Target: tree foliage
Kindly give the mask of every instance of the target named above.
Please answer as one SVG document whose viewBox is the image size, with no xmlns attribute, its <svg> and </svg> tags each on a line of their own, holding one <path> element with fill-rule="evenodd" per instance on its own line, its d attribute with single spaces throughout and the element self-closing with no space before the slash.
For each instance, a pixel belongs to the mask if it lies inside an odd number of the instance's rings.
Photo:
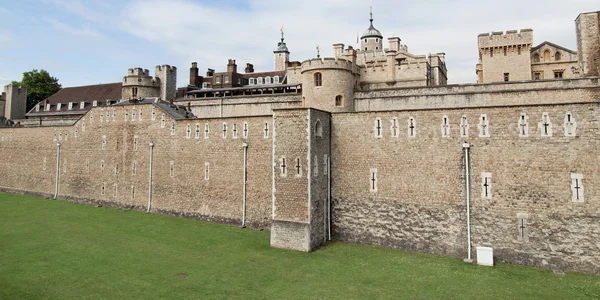
<svg viewBox="0 0 600 300">
<path fill-rule="evenodd" d="M 16 85 L 25 86 L 27 89 L 27 112 L 38 103 L 55 93 L 61 89 L 61 84 L 58 83 L 58 79 L 50 75 L 46 70 L 42 69 L 41 70 L 33 69 L 32 71 L 24 72 L 22 80 L 19 82 L 15 81 L 11 82 Z"/>
</svg>

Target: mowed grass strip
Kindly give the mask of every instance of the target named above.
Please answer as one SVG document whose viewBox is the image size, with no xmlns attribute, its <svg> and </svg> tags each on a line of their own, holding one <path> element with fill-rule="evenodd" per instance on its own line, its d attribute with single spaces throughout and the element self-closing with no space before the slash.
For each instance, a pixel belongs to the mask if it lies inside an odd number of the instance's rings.
<svg viewBox="0 0 600 300">
<path fill-rule="evenodd" d="M 0 299 L 294 299 L 600 299 L 600 277 L 578 274 L 557 275 L 545 270 L 502 264 L 492 268 L 466 264 L 459 259 L 418 254 L 367 246 L 333 242 L 311 254 L 270 248 L 268 232 L 154 214 L 74 204 L 67 202 L 0 193 Z"/>
</svg>

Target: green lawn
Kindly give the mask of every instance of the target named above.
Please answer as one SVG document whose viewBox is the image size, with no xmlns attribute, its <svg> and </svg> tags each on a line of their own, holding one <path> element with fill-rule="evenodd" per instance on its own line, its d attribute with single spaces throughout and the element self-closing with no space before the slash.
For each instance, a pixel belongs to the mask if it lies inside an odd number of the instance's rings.
<svg viewBox="0 0 600 300">
<path fill-rule="evenodd" d="M 133 211 L 128 211 L 0 193 L 0 299 L 217 299 L 232 298 L 255 299 L 404 299 L 600 299 L 600 277 L 577 274 L 556 275 L 549 271 L 503 264 L 491 268 L 462 263 L 461 259 L 416 254 L 387 249 L 334 242 L 311 254 L 270 248 L 268 232 Z"/>
</svg>

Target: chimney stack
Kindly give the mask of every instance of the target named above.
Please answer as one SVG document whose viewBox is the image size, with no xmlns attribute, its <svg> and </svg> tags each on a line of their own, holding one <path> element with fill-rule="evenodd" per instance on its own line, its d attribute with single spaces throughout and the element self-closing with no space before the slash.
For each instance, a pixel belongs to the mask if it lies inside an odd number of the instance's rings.
<svg viewBox="0 0 600 300">
<path fill-rule="evenodd" d="M 254 71 L 253 65 L 249 63 L 246 63 L 245 73 L 253 73 Z"/>
<path fill-rule="evenodd" d="M 198 87 L 200 83 L 199 82 L 198 77 L 199 71 L 197 66 L 197 62 L 192 62 L 192 65 L 190 69 L 190 74 L 189 83 L 191 86 L 195 86 Z"/>
</svg>

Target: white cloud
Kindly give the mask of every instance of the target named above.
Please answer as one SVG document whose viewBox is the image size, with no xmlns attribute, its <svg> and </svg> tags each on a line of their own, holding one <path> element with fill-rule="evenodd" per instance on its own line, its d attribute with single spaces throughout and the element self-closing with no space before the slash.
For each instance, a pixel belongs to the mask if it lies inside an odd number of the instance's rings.
<svg viewBox="0 0 600 300">
<path fill-rule="evenodd" d="M 83 26 L 79 28 L 72 27 L 53 18 L 48 17 L 44 19 L 49 23 L 56 29 L 73 35 L 97 38 L 103 37 L 100 33 L 92 29 L 87 26 Z"/>
<path fill-rule="evenodd" d="M 84 5 L 81 1 L 77 0 L 44 0 L 43 2 L 52 4 L 62 9 L 74 14 L 89 21 L 98 21 L 102 20 L 102 15 L 94 10 Z"/>
<path fill-rule="evenodd" d="M 361 1 L 321 0 L 305 0 L 300 3 L 285 1 L 260 0 L 244 2 L 244 7 L 236 7 L 218 2 L 199 3 L 182 0 L 133 0 L 122 11 L 120 27 L 125 31 L 167 49 L 172 56 L 169 63 L 177 65 L 180 69 L 179 84 L 185 84 L 188 67 L 191 61 L 197 61 L 202 68 L 224 69 L 228 58 L 236 58 L 239 66 L 249 59 L 258 71 L 272 69 L 272 52 L 279 39 L 279 28 L 284 25 L 285 36 L 292 59 L 301 61 L 316 56 L 315 46 L 320 45 L 322 56 L 331 56 L 333 52 L 331 45 L 340 42 L 350 45 L 355 45 L 357 32 L 362 33 L 368 26 L 368 4 Z M 506 0 L 500 5 L 483 5 L 478 1 L 430 1 L 408 5 L 404 2 L 393 0 L 373 0 L 375 24 L 385 37 L 398 35 L 414 54 L 445 52 L 450 83 L 475 82 L 475 67 L 478 57 L 476 35 L 481 32 L 500 31 L 524 28 L 534 28 L 535 44 L 548 40 L 571 49 L 575 48 L 574 20 L 578 13 L 597 9 L 597 1 L 571 1 L 566 6 L 563 1 L 549 0 L 541 3 L 525 1 Z"/>
</svg>

